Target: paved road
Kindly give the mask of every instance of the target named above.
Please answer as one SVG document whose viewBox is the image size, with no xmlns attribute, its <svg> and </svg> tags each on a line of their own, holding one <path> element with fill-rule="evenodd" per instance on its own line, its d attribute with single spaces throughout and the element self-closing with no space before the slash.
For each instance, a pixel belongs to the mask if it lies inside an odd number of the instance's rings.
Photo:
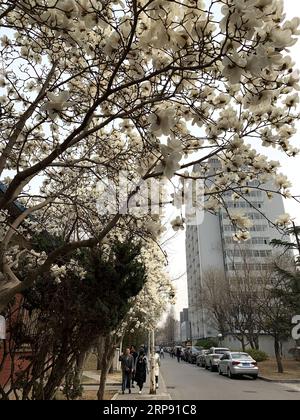
<svg viewBox="0 0 300 420">
<path fill-rule="evenodd" d="M 177 400 L 300 400 L 300 384 L 283 384 L 269 383 L 258 379 L 255 382 L 252 378 L 230 379 L 211 372 L 199 367 L 183 362 L 179 363 L 166 354 L 164 359 L 162 359 L 161 368 L 167 390 L 171 395 L 172 399 Z"/>
</svg>

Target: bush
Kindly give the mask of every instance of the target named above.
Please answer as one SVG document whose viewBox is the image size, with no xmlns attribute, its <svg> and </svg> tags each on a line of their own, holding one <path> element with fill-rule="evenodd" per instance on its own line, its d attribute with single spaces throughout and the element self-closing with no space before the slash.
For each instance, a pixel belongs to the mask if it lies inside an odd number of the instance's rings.
<svg viewBox="0 0 300 420">
<path fill-rule="evenodd" d="M 269 357 L 268 354 L 260 350 L 252 349 L 247 349 L 246 351 L 252 358 L 258 362 L 262 362 L 268 360 Z"/>
<path fill-rule="evenodd" d="M 197 341 L 196 346 L 201 347 L 204 349 L 210 349 L 212 347 L 218 347 L 218 340 L 211 338 L 207 338 L 209 339 L 202 339 Z"/>
</svg>

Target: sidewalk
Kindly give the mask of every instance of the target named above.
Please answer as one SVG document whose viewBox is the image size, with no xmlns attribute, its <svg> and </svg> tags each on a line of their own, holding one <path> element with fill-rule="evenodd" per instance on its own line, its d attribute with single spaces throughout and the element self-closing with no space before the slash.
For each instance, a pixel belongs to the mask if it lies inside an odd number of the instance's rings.
<svg viewBox="0 0 300 420">
<path fill-rule="evenodd" d="M 131 388 L 131 394 L 128 394 L 128 389 L 123 396 L 121 389 L 111 400 L 171 400 L 171 395 L 167 392 L 167 388 L 161 373 L 159 379 L 159 387 L 156 391 L 156 395 L 150 395 L 149 375 L 143 389 L 142 394 L 138 394 L 139 389 L 135 383 L 135 388 Z"/>
<path fill-rule="evenodd" d="M 258 378 L 263 381 L 272 383 L 287 384 L 300 384 L 300 379 L 277 379 L 266 377 L 268 376 L 259 375 Z"/>
<path fill-rule="evenodd" d="M 92 386 L 93 385 L 99 385 L 100 381 L 100 372 L 98 371 L 84 371 L 83 374 L 85 378 L 85 381 L 81 384 L 89 386 L 88 385 Z M 112 374 L 108 374 L 106 384 L 109 386 L 119 386 L 119 385 L 121 381 L 121 373 L 119 372 L 115 372 Z"/>
</svg>

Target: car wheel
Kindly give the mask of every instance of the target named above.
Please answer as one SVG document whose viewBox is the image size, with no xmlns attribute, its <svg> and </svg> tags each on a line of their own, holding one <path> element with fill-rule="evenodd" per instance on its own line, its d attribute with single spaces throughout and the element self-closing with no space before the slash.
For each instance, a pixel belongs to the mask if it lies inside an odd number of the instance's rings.
<svg viewBox="0 0 300 420">
<path fill-rule="evenodd" d="M 213 372 L 214 370 L 213 366 L 210 362 L 210 371 Z"/>
<path fill-rule="evenodd" d="M 205 365 L 205 369 L 208 370 L 208 367 L 206 363 Z"/>
<path fill-rule="evenodd" d="M 223 374 L 220 368 L 221 367 L 218 367 L 218 371 L 220 376 L 224 375 Z"/>
<path fill-rule="evenodd" d="M 259 375 L 256 375 L 252 376 L 253 380 L 257 380 L 258 376 Z"/>
<path fill-rule="evenodd" d="M 229 368 L 228 369 L 228 373 L 227 371 L 228 377 L 230 379 L 234 379 L 234 376 Z"/>
</svg>

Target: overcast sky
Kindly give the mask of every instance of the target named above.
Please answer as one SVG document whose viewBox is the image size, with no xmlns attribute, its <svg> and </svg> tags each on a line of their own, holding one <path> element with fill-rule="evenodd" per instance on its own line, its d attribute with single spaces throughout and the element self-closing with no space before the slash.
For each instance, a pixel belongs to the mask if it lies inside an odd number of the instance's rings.
<svg viewBox="0 0 300 420">
<path fill-rule="evenodd" d="M 167 250 L 169 257 L 169 268 L 172 279 L 178 279 L 173 281 L 177 291 L 177 302 L 175 306 L 175 310 L 177 317 L 179 317 L 179 313 L 184 307 L 188 307 L 186 276 L 185 245 L 185 232 L 181 232 L 172 240 L 168 241 Z M 278 160 L 282 164 L 281 172 L 285 173 L 293 184 L 292 193 L 300 196 L 300 155 L 296 158 L 283 158 L 280 154 L 272 152 L 274 153 L 269 154 L 270 158 Z M 287 18 L 292 18 L 296 16 L 300 17 L 300 2 L 293 0 L 284 0 Z M 300 223 L 300 205 L 291 200 L 285 200 L 285 210 Z M 291 54 L 294 60 L 297 64 L 297 68 L 300 69 L 300 38 L 299 41 L 291 50 Z M 294 145 L 300 149 L 300 123 L 298 126 L 298 133 L 294 138 Z"/>
</svg>

